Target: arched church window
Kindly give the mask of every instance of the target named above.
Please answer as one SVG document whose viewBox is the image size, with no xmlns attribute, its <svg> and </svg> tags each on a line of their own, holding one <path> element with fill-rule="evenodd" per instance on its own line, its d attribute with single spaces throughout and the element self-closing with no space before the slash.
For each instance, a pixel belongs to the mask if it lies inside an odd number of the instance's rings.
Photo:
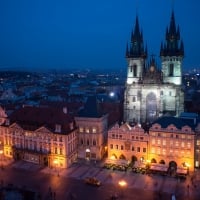
<svg viewBox="0 0 200 200">
<path fill-rule="evenodd" d="M 170 64 L 169 67 L 169 76 L 173 76 L 174 68 L 174 64 Z"/>
<path fill-rule="evenodd" d="M 134 65 L 133 68 L 133 76 L 136 77 L 137 75 L 137 65 Z"/>
</svg>

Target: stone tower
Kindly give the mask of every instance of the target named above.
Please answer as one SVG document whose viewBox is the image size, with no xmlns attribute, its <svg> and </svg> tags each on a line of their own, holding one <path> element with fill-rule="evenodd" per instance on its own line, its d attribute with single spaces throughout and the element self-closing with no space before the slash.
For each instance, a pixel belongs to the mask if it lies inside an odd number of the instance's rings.
<svg viewBox="0 0 200 200">
<path fill-rule="evenodd" d="M 154 56 L 151 57 L 147 63 L 147 46 L 144 50 L 143 35 L 139 28 L 139 23 L 138 16 L 136 16 L 135 27 L 131 35 L 131 44 L 126 46 L 126 57 L 128 65 L 127 70 L 127 76 L 125 93 L 124 100 L 124 121 L 129 122 L 137 122 L 141 123 L 146 122 L 152 122 L 157 118 L 165 114 L 177 116 L 184 111 L 184 94 L 181 89 L 182 80 L 182 63 L 184 52 L 183 41 L 180 42 L 180 34 L 179 27 L 176 28 L 174 13 L 172 10 L 170 25 L 166 32 L 166 42 L 161 44 L 160 55 L 162 63 L 160 69 L 157 64 Z"/>
</svg>

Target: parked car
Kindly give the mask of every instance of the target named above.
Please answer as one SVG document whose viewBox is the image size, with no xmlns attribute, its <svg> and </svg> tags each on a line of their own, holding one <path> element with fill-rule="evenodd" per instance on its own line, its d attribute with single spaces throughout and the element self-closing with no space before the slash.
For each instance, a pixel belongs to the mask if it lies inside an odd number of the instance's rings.
<svg viewBox="0 0 200 200">
<path fill-rule="evenodd" d="M 87 184 L 96 186 L 100 186 L 101 184 L 101 183 L 97 178 L 93 177 L 89 177 L 85 178 L 84 182 Z"/>
</svg>

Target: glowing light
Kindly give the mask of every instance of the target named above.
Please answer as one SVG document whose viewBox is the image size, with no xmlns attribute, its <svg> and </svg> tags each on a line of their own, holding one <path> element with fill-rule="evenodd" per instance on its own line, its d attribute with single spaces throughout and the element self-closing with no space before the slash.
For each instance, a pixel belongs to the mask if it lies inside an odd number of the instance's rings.
<svg viewBox="0 0 200 200">
<path fill-rule="evenodd" d="M 118 183 L 120 187 L 124 187 L 127 186 L 127 182 L 123 180 L 119 181 Z"/>
<path fill-rule="evenodd" d="M 110 94 L 110 97 L 114 97 L 115 95 L 115 93 L 114 92 L 110 92 L 109 96 Z"/>
<path fill-rule="evenodd" d="M 115 160 L 116 159 L 114 155 L 113 154 L 110 158 L 110 159 Z"/>
</svg>

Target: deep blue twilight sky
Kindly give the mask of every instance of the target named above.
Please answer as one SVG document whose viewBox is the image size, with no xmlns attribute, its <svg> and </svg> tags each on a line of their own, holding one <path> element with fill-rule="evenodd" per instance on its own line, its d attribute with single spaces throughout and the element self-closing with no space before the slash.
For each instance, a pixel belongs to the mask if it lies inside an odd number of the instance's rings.
<svg viewBox="0 0 200 200">
<path fill-rule="evenodd" d="M 0 0 L 0 69 L 10 68 L 41 69 L 89 68 L 108 69 L 113 68 L 126 70 L 126 66 L 125 51 L 127 42 L 130 42 L 130 35 L 135 23 L 136 12 L 139 17 L 140 27 L 143 31 L 144 40 L 148 47 L 148 53 L 157 55 L 157 61 L 160 62 L 159 55 L 161 41 L 164 41 L 166 28 L 169 24 L 172 8 L 174 8 L 176 23 L 180 28 L 181 38 L 183 39 L 185 48 L 185 57 L 183 65 L 184 69 L 189 68 L 200 68 L 200 10 L 200 0 L 107 0 L 35 0 L 31 1 L 27 0 Z"/>
</svg>

